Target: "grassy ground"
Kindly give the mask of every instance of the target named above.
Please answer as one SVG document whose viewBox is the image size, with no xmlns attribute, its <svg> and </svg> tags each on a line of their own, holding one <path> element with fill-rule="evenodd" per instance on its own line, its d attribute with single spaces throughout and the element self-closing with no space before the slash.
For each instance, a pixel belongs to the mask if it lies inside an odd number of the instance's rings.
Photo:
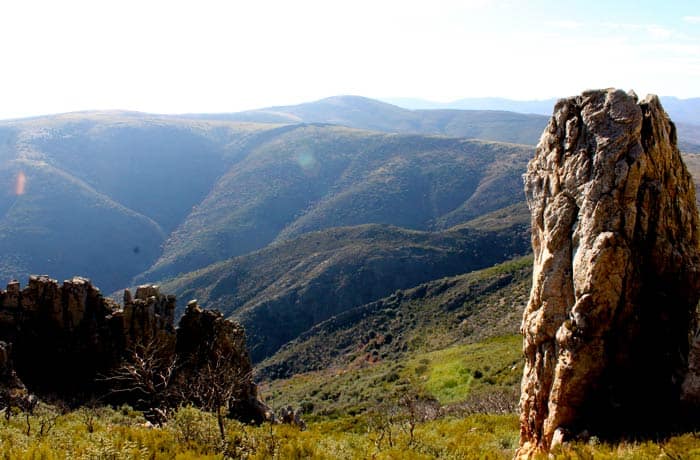
<svg viewBox="0 0 700 460">
<path fill-rule="evenodd" d="M 76 411 L 66 411 L 41 403 L 31 415 L 12 411 L 9 417 L 0 417 L 0 459 L 224 459 L 511 459 L 518 444 L 518 419 L 516 414 L 517 386 L 522 370 L 519 357 L 521 340 L 519 336 L 501 336 L 473 344 L 459 345 L 435 352 L 413 355 L 397 362 L 382 361 L 364 367 L 299 375 L 263 388 L 262 393 L 275 408 L 290 405 L 305 409 L 306 429 L 288 425 L 249 426 L 227 419 L 224 435 L 220 433 L 215 416 L 190 407 L 181 408 L 170 415 L 168 422 L 160 427 L 147 426 L 141 413 L 128 408 L 82 408 Z M 660 440 L 605 444 L 593 437 L 587 443 L 575 443 L 556 449 L 550 459 L 700 459 L 700 434 L 687 433 Z"/>
<path fill-rule="evenodd" d="M 521 336 L 506 336 L 490 339 L 484 342 L 453 347 L 424 355 L 409 361 L 407 367 L 420 377 L 420 385 L 443 404 L 462 402 L 466 395 L 475 392 L 491 391 L 496 388 L 513 388 L 518 385 L 522 374 L 522 362 L 520 348 L 522 341 Z"/>
<path fill-rule="evenodd" d="M 301 406 L 307 419 L 314 420 L 358 415 L 378 406 L 394 404 L 407 395 L 414 395 L 439 407 L 444 413 L 497 412 L 503 412 L 509 409 L 515 410 L 517 390 L 522 372 L 521 353 L 520 349 L 522 340 L 519 336 L 509 335 L 488 339 L 480 343 L 452 346 L 440 351 L 413 354 L 394 361 L 387 360 L 367 363 L 363 366 L 319 371 L 296 375 L 288 379 L 277 380 L 262 386 L 261 393 L 272 407 Z M 497 400 L 490 403 L 484 398 Z"/>
<path fill-rule="evenodd" d="M 303 431 L 294 426 L 264 424 L 255 428 L 228 420 L 224 439 L 220 436 L 214 416 L 191 408 L 183 408 L 176 412 L 165 426 L 156 428 L 144 426 L 141 415 L 128 409 L 101 409 L 95 412 L 82 410 L 59 415 L 54 409 L 43 407 L 36 415 L 25 417 L 22 413 L 0 421 L 0 459 L 217 459 L 230 458 L 265 459 L 510 459 L 517 447 L 518 437 L 517 415 L 475 414 L 463 417 L 444 416 L 438 419 L 413 424 L 410 417 L 398 416 L 380 423 L 373 417 L 350 416 L 313 422 Z M 659 441 L 623 442 L 614 445 L 599 443 L 594 438 L 586 443 L 576 443 L 555 450 L 550 459 L 687 459 L 700 458 L 700 436 L 690 433 Z"/>
</svg>

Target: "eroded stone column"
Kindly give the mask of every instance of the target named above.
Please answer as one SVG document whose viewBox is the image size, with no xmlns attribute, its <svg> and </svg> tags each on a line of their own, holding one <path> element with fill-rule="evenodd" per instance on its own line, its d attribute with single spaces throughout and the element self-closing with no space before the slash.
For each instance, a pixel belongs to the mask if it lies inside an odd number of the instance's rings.
<svg viewBox="0 0 700 460">
<path fill-rule="evenodd" d="M 526 196 L 531 212 L 534 259 L 533 286 L 521 327 L 526 361 L 522 383 L 520 448 L 517 456 L 527 458 L 583 431 L 604 436 L 635 432 L 653 431 L 674 418 L 680 399 L 681 385 L 687 371 L 688 335 L 695 327 L 695 309 L 698 299 L 698 221 L 694 185 L 677 149 L 675 127 L 654 95 L 638 103 L 636 95 L 610 89 L 586 92 L 576 97 L 560 100 L 524 176 Z"/>
</svg>

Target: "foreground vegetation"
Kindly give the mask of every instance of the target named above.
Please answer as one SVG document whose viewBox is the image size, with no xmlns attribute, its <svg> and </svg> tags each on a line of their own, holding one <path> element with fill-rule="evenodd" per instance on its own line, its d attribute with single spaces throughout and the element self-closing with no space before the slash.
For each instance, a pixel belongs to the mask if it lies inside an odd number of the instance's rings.
<svg viewBox="0 0 700 460">
<path fill-rule="evenodd" d="M 226 418 L 222 435 L 216 415 L 190 407 L 181 407 L 167 415 L 167 422 L 155 427 L 145 421 L 143 414 L 129 407 L 83 407 L 76 410 L 40 403 L 29 413 L 6 409 L 0 413 L 0 459 L 261 459 L 511 459 L 518 443 L 517 390 L 522 368 L 519 360 L 521 339 L 515 335 L 504 335 L 473 343 L 455 345 L 427 353 L 409 354 L 398 360 L 382 360 L 362 366 L 308 373 L 273 382 L 261 390 L 272 408 L 292 406 L 303 411 L 304 425 L 265 423 L 256 427 Z M 689 433 L 655 441 L 633 441 L 607 444 L 593 437 L 586 441 L 568 445 L 555 451 L 552 458 L 571 459 L 675 459 L 700 458 L 700 434 Z"/>
<path fill-rule="evenodd" d="M 141 414 L 126 407 L 118 408 L 84 409 L 61 414 L 57 407 L 41 405 L 33 415 L 17 414 L 0 421 L 0 450 L 3 459 L 209 459 L 232 458 L 261 459 L 429 459 L 436 458 L 459 459 L 510 459 L 517 445 L 518 423 L 516 414 L 500 415 L 475 414 L 464 417 L 447 416 L 427 421 L 417 421 L 407 412 L 386 413 L 383 418 L 371 414 L 312 422 L 305 430 L 289 425 L 273 425 L 249 426 L 233 421 L 227 421 L 225 440 L 220 437 L 214 415 L 188 407 L 179 409 L 163 427 L 146 426 Z M 613 445 L 602 443 L 593 438 L 587 442 L 569 445 L 554 452 L 554 458 L 568 459 L 611 458 L 646 459 L 668 458 L 673 459 L 698 458 L 700 454 L 700 435 L 684 434 L 657 442 L 624 442 Z"/>
</svg>

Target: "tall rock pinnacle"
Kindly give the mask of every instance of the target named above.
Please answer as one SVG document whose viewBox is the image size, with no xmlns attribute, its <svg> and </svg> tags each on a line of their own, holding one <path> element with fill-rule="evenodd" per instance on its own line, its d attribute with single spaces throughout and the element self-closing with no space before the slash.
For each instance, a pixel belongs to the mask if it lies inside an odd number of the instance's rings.
<svg viewBox="0 0 700 460">
<path fill-rule="evenodd" d="M 635 94 L 612 89 L 585 92 L 579 96 L 558 101 L 524 177 L 526 197 L 531 211 L 534 260 L 533 285 L 521 327 L 526 361 L 522 383 L 520 448 L 516 457 L 527 458 L 583 431 L 602 436 L 650 432 L 668 428 L 679 407 L 682 385 L 688 368 L 689 336 L 695 329 L 695 309 L 699 298 L 698 267 L 700 260 L 698 224 L 694 185 L 676 146 L 676 130 L 655 95 L 638 102 Z"/>
</svg>

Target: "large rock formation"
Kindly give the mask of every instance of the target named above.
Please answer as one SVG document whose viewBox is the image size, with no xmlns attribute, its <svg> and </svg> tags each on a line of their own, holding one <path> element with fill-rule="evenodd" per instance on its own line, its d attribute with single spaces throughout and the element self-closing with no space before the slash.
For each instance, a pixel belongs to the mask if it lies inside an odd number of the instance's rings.
<svg viewBox="0 0 700 460">
<path fill-rule="evenodd" d="M 157 286 L 147 285 L 138 287 L 134 296 L 126 289 L 123 308 L 105 296 L 85 278 L 76 277 L 61 284 L 47 276 L 31 276 L 27 288 L 21 289 L 17 281 L 9 283 L 6 290 L 0 290 L 0 348 L 0 394 L 21 394 L 26 389 L 39 394 L 55 396 L 78 404 L 89 398 L 105 396 L 112 401 L 124 401 L 132 403 L 157 401 L 174 405 L 188 401 L 196 388 L 191 384 L 207 367 L 236 372 L 237 379 L 220 378 L 213 382 L 221 386 L 216 393 L 230 396 L 224 401 L 219 401 L 221 406 L 228 405 L 233 412 L 246 418 L 260 420 L 265 409 L 258 401 L 242 327 L 217 313 L 201 309 L 192 301 L 178 329 L 174 328 L 175 296 L 161 294 Z M 140 382 L 131 378 L 133 361 L 135 357 L 151 366 L 144 375 L 150 373 L 162 380 L 157 382 Z M 134 388 L 152 383 L 154 389 L 164 394 L 153 395 L 150 401 L 131 399 L 134 392 L 125 391 L 124 386 Z M 8 404 L 8 397 L 0 398 L 0 404 Z"/>
<path fill-rule="evenodd" d="M 676 130 L 654 95 L 638 103 L 636 95 L 610 89 L 586 92 L 574 98 L 560 100 L 524 176 L 526 196 L 531 210 L 534 259 L 533 287 L 522 325 L 526 362 L 522 384 L 520 457 L 526 458 L 584 431 L 601 436 L 648 433 L 670 429 L 677 419 L 682 384 L 688 369 L 689 333 L 695 329 L 695 309 L 698 299 L 699 234 L 694 185 L 676 146 Z"/>
</svg>

